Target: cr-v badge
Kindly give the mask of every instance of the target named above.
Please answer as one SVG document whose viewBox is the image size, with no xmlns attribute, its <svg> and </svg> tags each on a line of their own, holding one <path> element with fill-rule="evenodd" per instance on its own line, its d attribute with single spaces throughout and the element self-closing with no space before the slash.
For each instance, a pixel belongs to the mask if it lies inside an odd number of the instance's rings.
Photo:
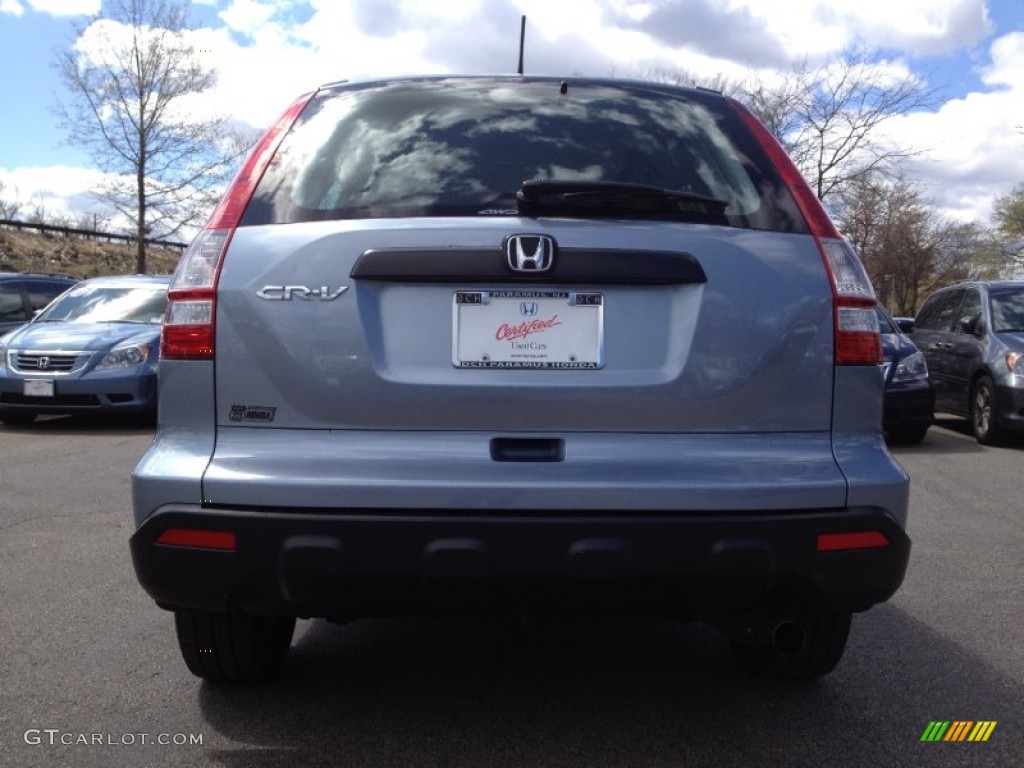
<svg viewBox="0 0 1024 768">
<path fill-rule="evenodd" d="M 286 286 L 282 285 L 266 285 L 257 292 L 257 296 L 262 299 L 277 301 L 287 301 L 297 298 L 308 300 L 330 301 L 335 299 L 347 290 L 347 286 L 342 286 L 333 292 L 326 286 L 311 289 L 305 286 L 297 285 Z"/>
</svg>

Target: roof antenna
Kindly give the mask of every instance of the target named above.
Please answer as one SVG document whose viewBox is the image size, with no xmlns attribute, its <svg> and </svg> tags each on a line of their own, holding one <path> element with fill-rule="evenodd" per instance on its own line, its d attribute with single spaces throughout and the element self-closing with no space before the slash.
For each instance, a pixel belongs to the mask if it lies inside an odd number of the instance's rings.
<svg viewBox="0 0 1024 768">
<path fill-rule="evenodd" d="M 521 76 L 524 72 L 524 49 L 525 39 L 526 17 L 524 14 L 521 18 L 521 27 L 518 68 L 517 73 Z"/>
</svg>

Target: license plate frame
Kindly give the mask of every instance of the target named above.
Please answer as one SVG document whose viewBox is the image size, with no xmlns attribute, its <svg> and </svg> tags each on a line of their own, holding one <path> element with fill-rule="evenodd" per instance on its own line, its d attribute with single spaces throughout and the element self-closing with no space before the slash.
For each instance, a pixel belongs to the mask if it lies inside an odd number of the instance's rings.
<svg viewBox="0 0 1024 768">
<path fill-rule="evenodd" d="M 23 395 L 27 397 L 55 397 L 55 387 L 53 379 L 26 379 L 23 383 Z"/>
<path fill-rule="evenodd" d="M 452 343 L 452 365 L 464 369 L 526 370 L 597 370 L 604 367 L 604 294 L 593 291 L 516 289 L 512 290 L 457 290 L 453 296 Z"/>
</svg>

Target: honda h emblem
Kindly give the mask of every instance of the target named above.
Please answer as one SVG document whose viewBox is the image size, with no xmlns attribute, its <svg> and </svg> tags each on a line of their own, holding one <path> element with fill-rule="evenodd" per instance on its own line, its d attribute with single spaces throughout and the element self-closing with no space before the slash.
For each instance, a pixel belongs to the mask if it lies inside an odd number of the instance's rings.
<svg viewBox="0 0 1024 768">
<path fill-rule="evenodd" d="M 544 272 L 552 268 L 556 248 L 554 238 L 542 235 L 514 235 L 507 238 L 504 245 L 508 266 L 513 270 L 523 272 Z"/>
<path fill-rule="evenodd" d="M 533 317 L 537 315 L 539 310 L 538 302 L 530 302 L 522 301 L 519 306 L 521 316 L 526 317 Z"/>
<path fill-rule="evenodd" d="M 37 367 L 40 369 L 47 369 L 50 364 L 50 358 L 46 356 L 40 356 L 37 360 Z"/>
</svg>

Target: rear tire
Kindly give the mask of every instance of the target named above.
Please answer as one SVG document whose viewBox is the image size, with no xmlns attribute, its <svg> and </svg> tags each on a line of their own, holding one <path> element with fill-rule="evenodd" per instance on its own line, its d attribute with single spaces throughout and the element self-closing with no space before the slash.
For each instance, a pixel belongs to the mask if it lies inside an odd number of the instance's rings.
<svg viewBox="0 0 1024 768">
<path fill-rule="evenodd" d="M 12 412 L 0 412 L 0 422 L 14 426 L 27 425 L 32 423 L 36 418 L 37 414 L 29 412 Z"/>
<path fill-rule="evenodd" d="M 774 633 L 776 642 L 771 644 L 747 644 L 734 640 L 732 646 L 742 668 L 751 676 L 773 680 L 809 680 L 826 675 L 834 669 L 843 655 L 851 626 L 851 614 L 847 612 L 832 612 L 807 609 L 797 616 L 785 621 Z"/>
<path fill-rule="evenodd" d="M 295 624 L 294 617 L 260 617 L 228 612 L 208 612 L 180 609 L 175 611 L 175 625 L 181 654 L 190 671 L 196 676 L 213 682 L 242 683 L 258 681 L 278 671 L 282 666 L 289 650 Z"/>
<path fill-rule="evenodd" d="M 984 445 L 995 445 L 1000 443 L 1004 437 L 1003 431 L 996 422 L 996 407 L 994 386 L 991 377 L 983 376 L 976 382 L 972 391 L 970 405 L 970 417 L 972 430 L 978 442 Z"/>
</svg>

